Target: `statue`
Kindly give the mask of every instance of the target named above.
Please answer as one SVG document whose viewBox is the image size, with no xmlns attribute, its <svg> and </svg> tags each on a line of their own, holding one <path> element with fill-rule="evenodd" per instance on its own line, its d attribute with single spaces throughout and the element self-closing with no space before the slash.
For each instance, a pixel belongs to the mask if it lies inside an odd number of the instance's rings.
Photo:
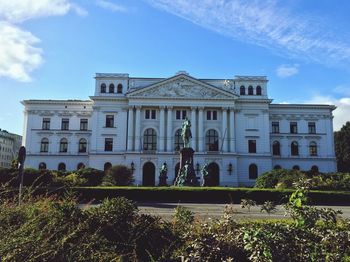
<svg viewBox="0 0 350 262">
<path fill-rule="evenodd" d="M 186 117 L 183 123 L 182 122 L 182 127 L 181 136 L 184 144 L 184 148 L 188 148 L 190 147 L 189 142 L 190 138 L 192 138 L 191 129 L 191 124 L 190 120 Z"/>
<path fill-rule="evenodd" d="M 207 163 L 202 167 L 201 171 L 202 177 L 202 185 L 200 186 L 209 186 L 210 175 L 209 174 L 208 169 L 208 165 Z"/>
<path fill-rule="evenodd" d="M 164 162 L 160 170 L 159 181 L 158 187 L 159 186 L 167 186 L 167 181 L 166 181 L 168 177 L 167 174 L 167 164 Z"/>
</svg>

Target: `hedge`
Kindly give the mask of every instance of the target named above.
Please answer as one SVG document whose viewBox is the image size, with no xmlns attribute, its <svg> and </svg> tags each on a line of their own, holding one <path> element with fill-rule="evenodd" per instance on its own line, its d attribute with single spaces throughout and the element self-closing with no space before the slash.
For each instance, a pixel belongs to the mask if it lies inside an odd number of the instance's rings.
<svg viewBox="0 0 350 262">
<path fill-rule="evenodd" d="M 73 190 L 79 197 L 81 201 L 102 200 L 106 198 L 112 198 L 122 196 L 132 200 L 142 202 L 146 201 L 169 202 L 187 202 L 210 203 L 240 203 L 241 199 L 251 199 L 260 204 L 268 200 L 273 201 L 278 204 L 286 203 L 290 195 L 294 191 L 288 189 L 284 190 L 270 189 L 242 188 L 203 187 L 116 187 L 74 187 Z M 310 204 L 321 205 L 350 205 L 350 192 L 341 191 L 310 191 L 309 196 L 310 200 Z"/>
</svg>

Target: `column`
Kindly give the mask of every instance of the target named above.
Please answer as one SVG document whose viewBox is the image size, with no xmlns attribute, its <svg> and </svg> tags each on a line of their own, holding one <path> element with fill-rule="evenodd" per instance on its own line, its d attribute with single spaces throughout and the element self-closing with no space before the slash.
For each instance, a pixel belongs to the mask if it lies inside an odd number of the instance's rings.
<svg viewBox="0 0 350 262">
<path fill-rule="evenodd" d="M 229 122 L 230 124 L 229 130 L 230 146 L 230 152 L 236 152 L 235 143 L 235 113 L 234 108 L 230 108 L 229 116 L 230 120 Z"/>
<path fill-rule="evenodd" d="M 142 107 L 138 106 L 136 108 L 136 113 L 135 126 L 136 124 L 135 133 L 135 151 L 140 151 L 141 149 L 141 136 L 140 131 L 141 133 L 140 122 L 141 108 Z"/>
<path fill-rule="evenodd" d="M 199 110 L 198 118 L 198 148 L 199 152 L 203 152 L 204 150 L 204 117 L 203 119 L 204 113 L 204 109 L 205 108 L 201 107 L 197 109 Z"/>
<path fill-rule="evenodd" d="M 159 138 L 159 151 L 162 152 L 164 151 L 165 143 L 165 108 L 166 107 L 162 106 L 160 108 L 160 113 L 159 130 L 160 134 Z"/>
<path fill-rule="evenodd" d="M 127 150 L 129 151 L 133 151 L 133 143 L 134 135 L 133 137 L 134 131 L 134 111 L 133 107 L 130 107 L 128 113 L 128 133 Z"/>
<path fill-rule="evenodd" d="M 173 136 L 172 132 L 173 126 L 172 128 L 173 123 L 172 120 L 172 107 L 167 107 L 167 151 L 170 152 L 173 150 L 172 143 L 172 136 Z"/>
<path fill-rule="evenodd" d="M 196 110 L 196 107 L 191 107 L 191 129 L 192 135 L 191 146 L 196 152 L 196 146 L 197 132 L 196 130 L 197 128 Z"/>
<path fill-rule="evenodd" d="M 227 112 L 228 108 L 224 107 L 223 109 L 222 107 L 222 136 L 223 142 L 222 140 L 223 145 L 222 152 L 228 152 L 228 142 L 229 132 L 227 128 Z"/>
</svg>

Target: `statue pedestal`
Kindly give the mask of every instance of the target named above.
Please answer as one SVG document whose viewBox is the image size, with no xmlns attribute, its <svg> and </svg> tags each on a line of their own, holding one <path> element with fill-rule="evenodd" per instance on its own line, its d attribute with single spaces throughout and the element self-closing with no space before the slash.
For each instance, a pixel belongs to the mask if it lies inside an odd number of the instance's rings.
<svg viewBox="0 0 350 262">
<path fill-rule="evenodd" d="M 191 148 L 182 148 L 180 151 L 180 166 L 179 171 L 177 175 L 177 179 L 175 181 L 175 185 L 178 186 L 195 186 L 199 185 L 194 168 L 193 163 L 193 155 L 195 151 Z"/>
</svg>

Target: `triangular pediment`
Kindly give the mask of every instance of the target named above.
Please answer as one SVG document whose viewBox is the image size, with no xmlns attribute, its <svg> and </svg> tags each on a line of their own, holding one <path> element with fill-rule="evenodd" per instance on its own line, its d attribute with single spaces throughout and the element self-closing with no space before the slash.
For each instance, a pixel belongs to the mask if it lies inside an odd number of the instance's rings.
<svg viewBox="0 0 350 262">
<path fill-rule="evenodd" d="M 184 74 L 180 74 L 143 88 L 137 89 L 130 92 L 127 96 L 131 98 L 172 98 L 183 99 L 187 98 L 192 99 L 233 99 L 237 97 L 236 95 L 230 92 L 211 85 L 189 76 Z"/>
</svg>

